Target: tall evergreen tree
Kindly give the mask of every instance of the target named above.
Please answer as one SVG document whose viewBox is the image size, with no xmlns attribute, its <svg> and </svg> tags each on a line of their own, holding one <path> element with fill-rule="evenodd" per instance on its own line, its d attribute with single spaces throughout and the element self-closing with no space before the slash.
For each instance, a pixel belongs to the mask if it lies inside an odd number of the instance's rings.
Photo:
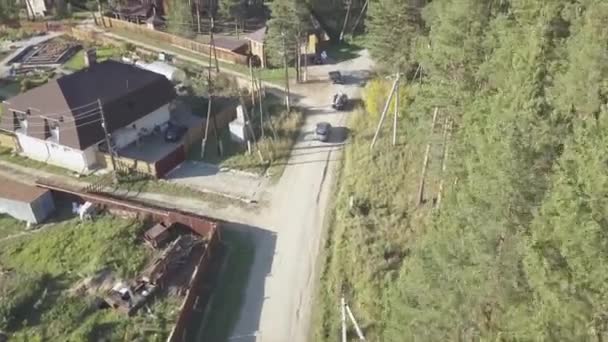
<svg viewBox="0 0 608 342">
<path fill-rule="evenodd" d="M 270 4 L 271 14 L 271 18 L 268 22 L 268 31 L 266 37 L 266 41 L 267 49 L 271 63 L 278 65 L 282 65 L 284 54 L 287 54 L 289 60 L 293 59 L 292 54 L 303 37 L 309 25 L 309 12 L 305 5 L 302 1 L 292 0 L 275 0 Z"/>
<path fill-rule="evenodd" d="M 424 25 L 421 14 L 422 2 L 415 0 L 379 0 L 372 3 L 368 12 L 368 29 L 367 44 L 373 57 L 382 66 L 391 72 L 400 71 L 404 72 L 409 70 L 415 61 L 412 51 L 415 47 L 416 38 L 420 36 L 422 30 Z"/>
<path fill-rule="evenodd" d="M 171 2 L 167 19 L 167 30 L 171 33 L 188 37 L 194 34 L 192 23 L 192 11 L 187 0 L 176 0 Z"/>
</svg>

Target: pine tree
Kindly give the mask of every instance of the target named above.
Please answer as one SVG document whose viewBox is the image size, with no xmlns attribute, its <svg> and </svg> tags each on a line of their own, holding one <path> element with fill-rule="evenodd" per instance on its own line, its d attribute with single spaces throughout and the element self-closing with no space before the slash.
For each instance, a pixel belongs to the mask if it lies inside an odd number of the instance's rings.
<svg viewBox="0 0 608 342">
<path fill-rule="evenodd" d="M 416 37 L 419 36 L 424 24 L 421 15 L 421 6 L 415 4 L 420 1 L 410 0 L 379 0 L 369 5 L 368 18 L 368 29 L 367 44 L 373 57 L 382 66 L 392 72 L 399 71 L 405 72 L 409 70 L 415 61 L 412 50 L 415 48 Z"/>
<path fill-rule="evenodd" d="M 192 11 L 187 1 L 185 0 L 176 0 L 171 2 L 167 19 L 167 28 L 168 32 L 178 35 L 189 37 L 194 34 L 192 23 Z"/>
<path fill-rule="evenodd" d="M 269 53 L 270 62 L 277 66 L 283 63 L 284 54 L 291 55 L 298 46 L 306 32 L 309 25 L 309 14 L 308 10 L 303 2 L 295 0 L 274 0 L 270 7 L 272 12 L 271 18 L 268 22 L 268 31 L 266 37 L 266 49 Z M 291 61 L 291 56 L 287 58 Z"/>
<path fill-rule="evenodd" d="M 241 0 L 224 0 L 220 2 L 220 12 L 223 17 L 230 18 L 235 21 L 235 30 L 238 36 L 239 31 L 239 27 L 245 18 L 247 9 L 246 4 Z"/>
</svg>

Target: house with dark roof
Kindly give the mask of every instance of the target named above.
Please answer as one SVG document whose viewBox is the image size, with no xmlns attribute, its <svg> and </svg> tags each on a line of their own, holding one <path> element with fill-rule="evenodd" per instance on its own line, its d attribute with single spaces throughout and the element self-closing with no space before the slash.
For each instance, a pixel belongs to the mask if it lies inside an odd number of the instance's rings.
<svg viewBox="0 0 608 342">
<path fill-rule="evenodd" d="M 48 82 L 48 83 L 3 101 L 4 113 L 0 122 L 0 129 L 13 132 L 17 137 L 22 155 L 79 172 L 86 172 L 96 164 L 98 149 L 107 150 L 102 123 L 102 112 L 106 123 L 106 128 L 110 136 L 110 142 L 116 150 L 138 141 L 141 137 L 159 131 L 166 126 L 170 118 L 170 105 L 176 96 L 174 88 L 170 81 L 163 75 L 128 64 L 109 60 L 98 63 L 94 63 L 84 69 Z"/>
</svg>

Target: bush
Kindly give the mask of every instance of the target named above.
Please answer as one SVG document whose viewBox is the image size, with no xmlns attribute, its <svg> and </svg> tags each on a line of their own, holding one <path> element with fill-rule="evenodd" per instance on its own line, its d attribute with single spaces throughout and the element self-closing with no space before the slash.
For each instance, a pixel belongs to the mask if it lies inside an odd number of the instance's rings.
<svg viewBox="0 0 608 342">
<path fill-rule="evenodd" d="M 0 279 L 0 330 L 9 331 L 15 330 L 22 321 L 29 315 L 32 308 L 38 300 L 45 287 L 48 276 L 43 274 L 15 274 L 9 276 L 5 279 Z"/>
</svg>

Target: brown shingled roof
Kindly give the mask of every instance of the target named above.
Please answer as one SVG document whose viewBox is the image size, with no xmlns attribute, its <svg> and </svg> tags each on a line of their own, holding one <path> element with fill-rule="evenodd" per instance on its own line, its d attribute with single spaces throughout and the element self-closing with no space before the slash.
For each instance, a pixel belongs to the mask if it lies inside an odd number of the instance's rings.
<svg viewBox="0 0 608 342">
<path fill-rule="evenodd" d="M 103 137 L 103 130 L 99 121 L 100 117 L 95 101 L 100 98 L 110 132 L 122 128 L 173 100 L 176 95 L 173 85 L 162 75 L 128 64 L 108 60 L 69 75 L 50 81 L 46 84 L 4 101 L 5 112 L 0 123 L 0 128 L 11 131 L 16 131 L 15 116 L 10 112 L 31 112 L 27 118 L 28 124 L 37 129 L 31 129 L 28 135 L 41 139 L 48 139 L 48 130 L 44 127 L 56 122 L 60 130 L 59 144 L 82 150 L 101 141 Z"/>
<path fill-rule="evenodd" d="M 3 198 L 18 201 L 30 203 L 49 191 L 49 190 L 33 186 L 27 185 L 13 181 L 7 178 L 0 177 L 0 198 Z"/>
</svg>

